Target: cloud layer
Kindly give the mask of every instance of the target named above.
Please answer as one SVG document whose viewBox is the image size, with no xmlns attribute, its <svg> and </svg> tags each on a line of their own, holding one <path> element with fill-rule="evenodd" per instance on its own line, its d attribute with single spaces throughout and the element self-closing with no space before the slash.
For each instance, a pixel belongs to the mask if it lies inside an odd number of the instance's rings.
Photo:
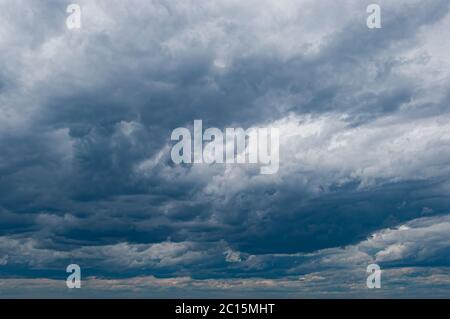
<svg viewBox="0 0 450 319">
<path fill-rule="evenodd" d="M 449 92 L 450 68 L 446 31 L 450 25 L 449 1 L 382 1 L 382 29 L 373 30 L 366 28 L 366 8 L 370 1 L 209 1 L 78 1 L 82 8 L 83 29 L 69 31 L 65 25 L 67 1 L 5 1 L 0 4 L 0 241 L 0 284 L 13 296 L 29 285 L 52 294 L 69 263 L 80 263 L 95 293 L 107 295 L 117 285 L 125 288 L 116 294 L 133 295 L 132 286 L 153 285 L 174 284 L 167 296 L 179 294 L 190 286 L 201 287 L 197 294 L 235 292 L 247 284 L 249 297 L 262 285 L 270 296 L 335 296 L 352 291 L 364 291 L 367 263 L 378 262 L 387 272 L 392 295 L 408 289 L 404 296 L 428 294 L 444 295 L 448 279 L 450 160 Z M 280 128 L 280 169 L 276 175 L 260 175 L 256 165 L 174 165 L 170 158 L 170 132 L 179 126 L 191 127 L 195 119 L 202 119 L 205 127 L 247 127 L 276 126 Z"/>
</svg>

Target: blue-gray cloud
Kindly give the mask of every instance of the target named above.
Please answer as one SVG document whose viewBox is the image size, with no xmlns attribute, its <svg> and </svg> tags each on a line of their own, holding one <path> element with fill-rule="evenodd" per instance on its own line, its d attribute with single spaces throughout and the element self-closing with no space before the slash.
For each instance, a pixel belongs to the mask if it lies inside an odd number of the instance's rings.
<svg viewBox="0 0 450 319">
<path fill-rule="evenodd" d="M 349 1 L 345 3 L 296 1 L 249 1 L 239 4 L 224 0 L 199 4 L 187 1 L 79 1 L 83 9 L 83 29 L 74 31 L 65 29 L 65 9 L 69 1 L 3 1 L 0 5 L 0 149 L 0 276 L 60 278 L 69 262 L 79 262 L 93 276 L 112 279 L 151 276 L 203 280 L 267 278 L 279 280 L 343 267 L 345 260 L 357 258 L 352 270 L 374 260 L 393 270 L 408 267 L 441 267 L 444 272 L 450 261 L 444 256 L 448 245 L 444 231 L 421 237 L 419 230 L 390 231 L 399 225 L 421 223 L 428 217 L 436 228 L 446 227 L 445 216 L 450 212 L 449 187 L 450 166 L 449 87 L 450 71 L 449 44 L 443 31 L 450 26 L 449 1 L 380 3 L 383 10 L 383 29 L 370 30 L 365 25 L 367 1 Z M 245 127 L 274 124 L 281 128 L 281 159 L 278 175 L 262 176 L 251 166 L 176 166 L 170 161 L 170 133 L 175 127 L 192 125 L 194 119 L 202 119 L 206 127 Z M 390 238 L 376 245 L 368 237 L 385 229 Z M 420 250 L 413 242 L 420 241 Z"/>
</svg>

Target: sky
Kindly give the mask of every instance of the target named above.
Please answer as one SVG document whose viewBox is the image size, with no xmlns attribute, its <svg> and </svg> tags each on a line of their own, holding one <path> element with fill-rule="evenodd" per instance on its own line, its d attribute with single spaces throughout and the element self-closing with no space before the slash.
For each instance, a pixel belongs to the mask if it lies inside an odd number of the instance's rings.
<svg viewBox="0 0 450 319">
<path fill-rule="evenodd" d="M 450 39 L 450 3 L 446 0 L 416 0 L 380 1 L 382 28 L 370 29 L 366 26 L 368 0 L 317 1 L 311 0 L 128 0 L 1 0 L 0 5 L 0 298 L 44 297 L 149 298 L 209 297 L 276 298 L 385 298 L 450 297 Z M 252 165 L 201 164 L 178 165 L 171 160 L 171 132 L 178 127 L 191 127 L 199 118 L 205 127 L 277 127 L 280 131 L 280 160 L 277 174 L 264 175 Z M 82 273 L 82 289 L 66 288 L 66 266 L 78 263 Z M 381 289 L 368 289 L 366 266 L 375 263 L 382 268 Z M 81 6 L 81 29 L 68 29 L 66 7 L 73 2 Z"/>
</svg>

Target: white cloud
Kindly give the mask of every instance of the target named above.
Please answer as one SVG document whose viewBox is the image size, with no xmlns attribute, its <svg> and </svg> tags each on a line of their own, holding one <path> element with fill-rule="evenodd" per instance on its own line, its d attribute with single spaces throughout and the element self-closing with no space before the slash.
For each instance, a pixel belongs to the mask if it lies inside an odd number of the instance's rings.
<svg viewBox="0 0 450 319">
<path fill-rule="evenodd" d="M 241 262 L 242 260 L 239 252 L 235 251 L 234 251 L 231 249 L 227 249 L 225 252 L 225 260 L 228 262 L 232 263 Z"/>
</svg>

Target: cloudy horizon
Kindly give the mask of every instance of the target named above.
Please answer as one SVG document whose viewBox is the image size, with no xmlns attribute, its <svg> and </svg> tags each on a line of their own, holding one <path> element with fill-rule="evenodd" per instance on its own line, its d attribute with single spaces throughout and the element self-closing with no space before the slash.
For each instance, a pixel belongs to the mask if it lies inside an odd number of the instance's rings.
<svg viewBox="0 0 450 319">
<path fill-rule="evenodd" d="M 446 0 L 380 1 L 382 28 L 368 29 L 366 7 L 375 1 L 251 0 L 151 0 L 70 0 L 5 0 L 0 3 L 0 289 L 0 297 L 246 297 L 305 298 L 324 297 L 450 297 L 450 60 L 449 53 L 450 3 Z M 191 128 L 195 120 L 203 120 L 203 127 L 235 128 L 279 127 L 279 167 L 275 174 L 263 175 L 255 165 L 200 164 L 178 165 L 171 160 L 171 133 L 178 127 Z M 77 263 L 82 269 L 82 289 L 66 288 L 66 266 Z M 367 265 L 375 263 L 382 268 L 382 289 L 366 288 Z M 82 28 L 73 30 L 66 26 L 68 4 L 77 3 L 81 8 Z"/>
</svg>

